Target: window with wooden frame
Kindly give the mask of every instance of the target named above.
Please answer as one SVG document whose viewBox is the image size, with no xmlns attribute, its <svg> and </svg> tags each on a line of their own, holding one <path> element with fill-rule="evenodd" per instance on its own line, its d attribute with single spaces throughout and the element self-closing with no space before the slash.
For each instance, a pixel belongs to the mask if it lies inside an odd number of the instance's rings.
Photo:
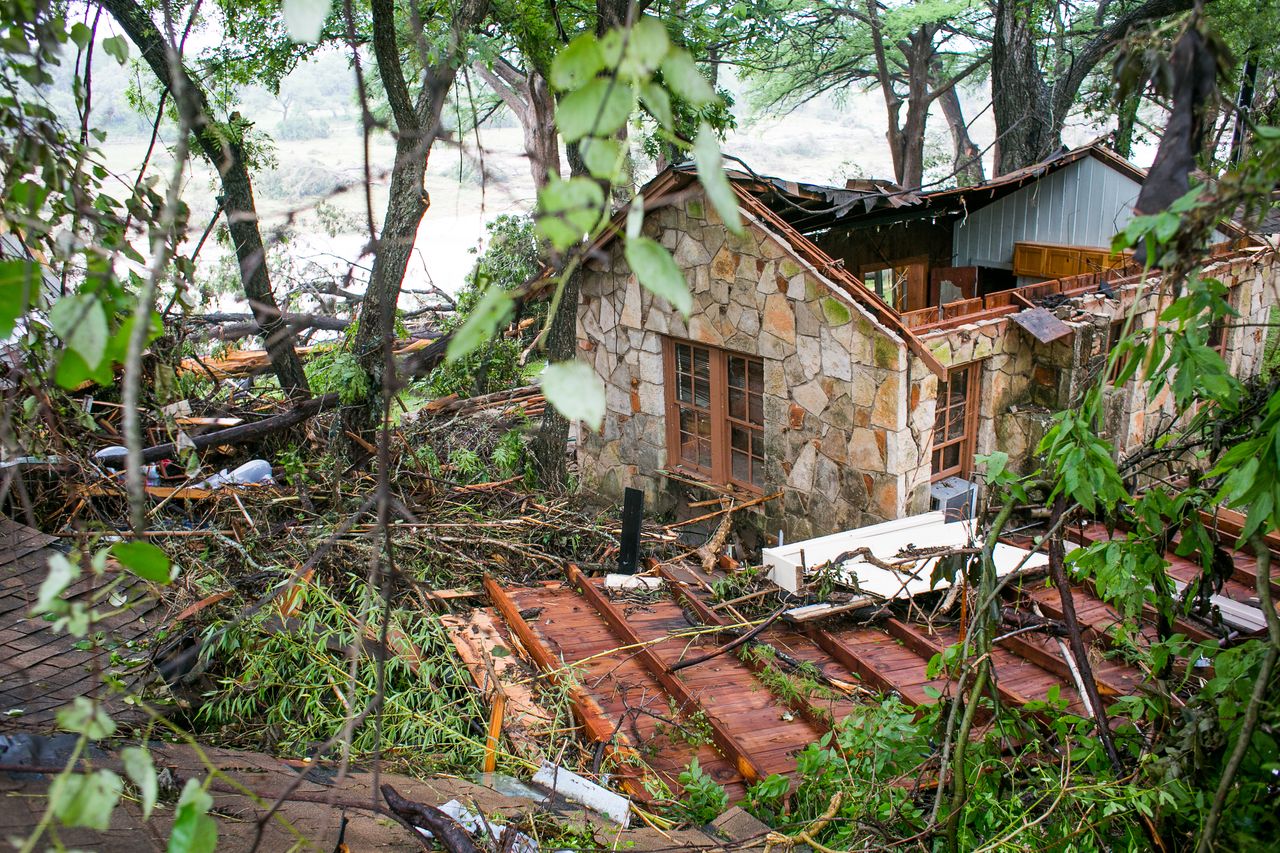
<svg viewBox="0 0 1280 853">
<path fill-rule="evenodd" d="M 1226 336 L 1227 324 L 1226 318 L 1221 318 L 1211 323 L 1206 344 L 1212 349 L 1225 359 L 1226 354 L 1227 334 Z"/>
<path fill-rule="evenodd" d="M 701 475 L 715 482 L 737 485 L 754 491 L 762 489 L 764 482 L 763 425 L 763 363 L 760 359 L 685 341 L 664 339 L 664 356 L 669 464 Z"/>
<path fill-rule="evenodd" d="M 974 455 L 976 437 L 978 388 L 980 380 L 979 362 L 963 366 L 950 368 L 947 380 L 939 382 L 933 442 L 932 481 L 952 476 L 968 476 Z"/>
</svg>

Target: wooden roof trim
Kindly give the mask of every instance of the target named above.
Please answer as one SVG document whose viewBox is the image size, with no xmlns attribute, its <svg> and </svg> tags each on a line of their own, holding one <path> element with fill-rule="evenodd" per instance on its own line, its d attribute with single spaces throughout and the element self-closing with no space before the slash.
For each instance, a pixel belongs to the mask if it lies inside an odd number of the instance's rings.
<svg viewBox="0 0 1280 853">
<path fill-rule="evenodd" d="M 809 263 L 820 274 L 826 277 L 862 306 L 872 313 L 877 320 L 902 339 L 910 351 L 920 359 L 930 371 L 940 378 L 945 378 L 946 368 L 907 326 L 899 315 L 839 262 L 835 260 L 748 192 L 734 185 L 734 190 L 739 199 L 739 203 L 778 237 L 785 241 L 798 256 Z"/>
</svg>

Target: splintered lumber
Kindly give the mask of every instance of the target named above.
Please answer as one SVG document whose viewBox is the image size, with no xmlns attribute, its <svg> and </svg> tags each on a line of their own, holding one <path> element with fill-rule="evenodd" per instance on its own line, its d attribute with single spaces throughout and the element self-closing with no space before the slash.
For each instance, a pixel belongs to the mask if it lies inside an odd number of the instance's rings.
<svg viewBox="0 0 1280 853">
<path fill-rule="evenodd" d="M 635 766 L 646 767 L 637 749 L 625 732 L 615 726 L 607 717 L 597 701 L 581 687 L 562 675 L 564 666 L 537 637 L 525 621 L 514 601 L 493 578 L 486 576 L 483 582 L 495 607 L 538 667 L 552 683 L 566 687 L 575 716 L 591 742 L 603 744 L 606 751 L 619 766 Z M 652 798 L 642 779 L 625 776 L 618 780 L 634 798 L 647 802 Z"/>
<path fill-rule="evenodd" d="M 427 415 L 440 416 L 454 414 L 468 414 L 506 404 L 531 403 L 535 400 L 541 401 L 543 395 L 539 385 L 527 385 L 512 389 L 470 397 L 460 397 L 454 393 L 427 403 L 420 411 Z"/>
<path fill-rule="evenodd" d="M 266 371 L 270 366 L 270 358 L 268 350 L 235 350 L 218 359 L 187 358 L 180 364 L 179 372 L 196 372 L 214 376 L 218 379 L 244 377 Z M 416 352 L 429 346 L 433 341 L 426 339 L 417 339 L 395 349 L 395 355 L 400 356 Z M 296 350 L 300 357 L 305 357 L 315 352 L 319 347 L 301 347 Z"/>
<path fill-rule="evenodd" d="M 603 593 L 574 565 L 570 564 L 566 571 L 568 579 L 582 594 L 620 639 L 634 649 L 638 660 L 677 703 L 687 708 L 702 707 L 714 742 L 724 755 L 733 761 L 738 771 L 748 783 L 761 780 L 766 776 L 748 751 L 726 727 L 713 708 L 703 707 L 681 679 L 672 674 L 651 648 L 645 644 L 630 626 L 626 618 Z"/>
<path fill-rule="evenodd" d="M 496 730 L 505 731 L 511 744 L 520 755 L 533 761 L 539 761 L 544 757 L 541 739 L 554 724 L 554 719 L 535 696 L 529 684 L 529 676 L 511 648 L 511 643 L 502 635 L 491 609 L 476 609 L 465 615 L 444 615 L 440 620 L 469 674 L 484 696 L 493 696 L 495 709 L 502 707 L 491 716 L 490 736 L 496 739 Z"/>
<path fill-rule="evenodd" d="M 259 439 L 301 423 L 317 414 L 323 409 L 338 406 L 340 396 L 335 392 L 305 400 L 288 411 L 265 419 L 191 437 L 185 443 L 195 450 L 202 450 L 209 447 L 240 444 Z M 170 442 L 143 449 L 142 462 L 154 462 L 162 459 L 178 457 L 180 449 L 176 443 Z"/>
</svg>

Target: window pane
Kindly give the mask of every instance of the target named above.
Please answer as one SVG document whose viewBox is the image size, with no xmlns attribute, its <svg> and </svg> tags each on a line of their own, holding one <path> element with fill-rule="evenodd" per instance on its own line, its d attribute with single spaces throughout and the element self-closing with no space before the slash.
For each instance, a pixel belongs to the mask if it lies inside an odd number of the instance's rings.
<svg viewBox="0 0 1280 853">
<path fill-rule="evenodd" d="M 947 470 L 958 467 L 960 464 L 962 443 L 958 443 L 946 446 L 943 450 L 943 469 Z"/>
<path fill-rule="evenodd" d="M 695 378 L 693 386 L 693 396 L 692 401 L 696 406 L 710 408 L 710 383 L 709 379 Z"/>
<path fill-rule="evenodd" d="M 732 475 L 733 479 L 743 482 L 751 482 L 751 462 L 750 457 L 746 454 L 735 450 L 732 452 L 731 467 Z"/>
<path fill-rule="evenodd" d="M 731 427 L 731 445 L 734 451 L 740 451 L 744 453 L 749 453 L 750 449 L 750 438 L 749 431 L 736 425 Z"/>
<path fill-rule="evenodd" d="M 709 380 L 710 376 L 710 351 L 704 348 L 693 348 L 693 372 L 696 377 Z"/>
<path fill-rule="evenodd" d="M 680 460 L 697 464 L 697 426 L 696 421 L 697 413 L 689 409 L 681 409 L 679 417 L 680 425 Z"/>
<path fill-rule="evenodd" d="M 712 468 L 711 445 L 709 437 L 709 419 L 707 417 L 708 437 L 699 440 L 698 464 L 702 467 L 709 470 Z M 701 418 L 707 418 L 703 414 Z"/>
<path fill-rule="evenodd" d="M 728 385 L 732 388 L 746 388 L 746 360 L 741 358 L 731 356 L 727 359 L 728 365 Z"/>
<path fill-rule="evenodd" d="M 736 388 L 731 386 L 728 390 L 728 413 L 731 418 L 735 418 L 741 420 L 745 420 L 747 415 L 746 392 L 740 388 Z"/>
<path fill-rule="evenodd" d="M 748 389 L 754 394 L 762 394 L 764 385 L 763 372 L 763 363 L 759 361 L 748 361 Z"/>
</svg>

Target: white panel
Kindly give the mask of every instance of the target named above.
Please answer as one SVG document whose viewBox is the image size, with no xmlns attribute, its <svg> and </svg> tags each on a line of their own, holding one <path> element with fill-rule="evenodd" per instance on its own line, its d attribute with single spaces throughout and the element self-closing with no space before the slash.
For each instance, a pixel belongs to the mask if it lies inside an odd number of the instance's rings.
<svg viewBox="0 0 1280 853">
<path fill-rule="evenodd" d="M 807 575 L 816 567 L 831 562 L 846 553 L 866 547 L 877 560 L 903 566 L 900 571 L 890 571 L 871 564 L 859 557 L 843 562 L 839 570 L 841 583 L 884 599 L 909 597 L 949 586 L 944 579 L 935 586 L 929 582 L 937 558 L 902 559 L 899 555 L 904 548 L 963 547 L 975 542 L 970 522 L 946 522 L 944 512 L 933 512 L 763 550 L 764 563 L 773 582 L 793 593 L 799 591 L 802 572 Z M 1029 552 L 1000 542 L 993 554 L 998 576 L 1016 569 Z M 1047 565 L 1047 555 L 1035 553 L 1024 565 L 1029 569 Z"/>
</svg>

